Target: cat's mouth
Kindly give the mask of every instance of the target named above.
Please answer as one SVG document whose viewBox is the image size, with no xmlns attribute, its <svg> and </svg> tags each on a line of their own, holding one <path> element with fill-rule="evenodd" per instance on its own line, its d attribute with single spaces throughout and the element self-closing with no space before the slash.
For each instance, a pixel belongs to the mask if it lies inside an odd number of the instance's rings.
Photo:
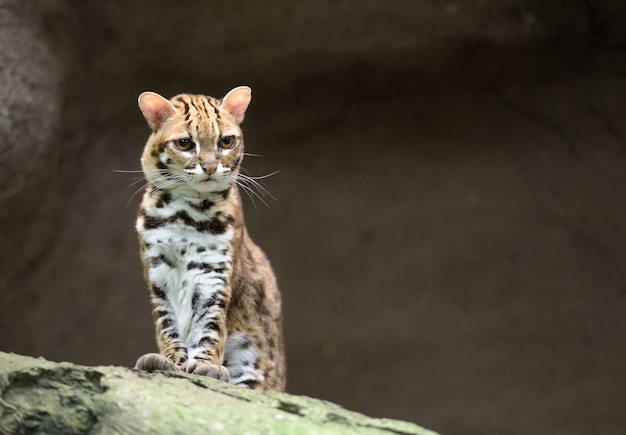
<svg viewBox="0 0 626 435">
<path fill-rule="evenodd" d="M 220 186 L 218 181 L 214 177 L 208 176 L 207 178 L 199 180 L 193 181 L 192 186 L 197 190 L 201 192 L 211 192 L 219 189 Z"/>
</svg>

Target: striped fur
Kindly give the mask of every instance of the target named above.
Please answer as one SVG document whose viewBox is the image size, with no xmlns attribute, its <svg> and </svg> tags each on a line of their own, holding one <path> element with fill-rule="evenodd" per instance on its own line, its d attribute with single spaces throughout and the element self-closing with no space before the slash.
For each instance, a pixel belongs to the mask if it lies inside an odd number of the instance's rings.
<svg viewBox="0 0 626 435">
<path fill-rule="evenodd" d="M 281 324 L 281 301 L 274 274 L 264 254 L 250 239 L 246 230 L 236 183 L 243 155 L 244 143 L 240 126 L 250 100 L 250 88 L 238 86 L 220 100 L 205 96 L 182 94 L 168 100 L 154 93 L 143 93 L 139 98 L 139 106 L 152 131 L 140 160 L 148 183 L 136 222 L 145 277 L 150 293 L 160 354 L 146 354 L 138 360 L 136 367 L 147 370 L 179 370 L 216 377 L 248 388 L 285 390 L 285 364 Z"/>
</svg>

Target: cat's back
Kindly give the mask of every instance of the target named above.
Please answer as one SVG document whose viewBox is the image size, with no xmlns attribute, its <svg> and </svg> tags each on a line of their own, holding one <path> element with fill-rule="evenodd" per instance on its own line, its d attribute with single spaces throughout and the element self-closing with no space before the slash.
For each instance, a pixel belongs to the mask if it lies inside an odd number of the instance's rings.
<svg viewBox="0 0 626 435">
<path fill-rule="evenodd" d="M 284 390 L 286 379 L 285 356 L 282 329 L 282 300 L 273 269 L 267 257 L 260 247 L 250 237 L 245 229 L 241 240 L 239 260 L 235 266 L 240 272 L 234 274 L 233 291 L 227 322 L 227 328 L 230 334 L 240 331 L 253 338 L 258 348 L 258 356 L 257 363 L 261 371 L 265 373 L 264 388 L 280 391 Z"/>
</svg>

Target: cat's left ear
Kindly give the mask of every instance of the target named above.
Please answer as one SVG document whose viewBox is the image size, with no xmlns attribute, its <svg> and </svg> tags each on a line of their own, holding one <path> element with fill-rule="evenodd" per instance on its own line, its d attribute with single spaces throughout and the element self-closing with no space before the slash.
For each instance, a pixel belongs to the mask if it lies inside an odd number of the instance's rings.
<svg viewBox="0 0 626 435">
<path fill-rule="evenodd" d="M 221 106 L 230 112 L 236 120 L 238 124 L 242 123 L 244 119 L 246 110 L 251 100 L 251 88 L 244 86 L 239 86 L 228 92 L 222 100 Z"/>
<path fill-rule="evenodd" d="M 151 129 L 155 132 L 161 126 L 164 121 L 174 114 L 177 110 L 170 101 L 158 94 L 153 92 L 143 92 L 138 98 L 138 105 L 146 120 Z"/>
</svg>

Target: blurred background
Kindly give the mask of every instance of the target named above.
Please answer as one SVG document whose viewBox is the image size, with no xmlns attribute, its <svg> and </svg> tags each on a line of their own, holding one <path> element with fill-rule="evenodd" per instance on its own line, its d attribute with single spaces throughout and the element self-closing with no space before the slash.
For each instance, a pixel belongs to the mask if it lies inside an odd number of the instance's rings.
<svg viewBox="0 0 626 435">
<path fill-rule="evenodd" d="M 626 425 L 626 3 L 620 0 L 300 1 L 156 1 L 0 0 L 0 350 L 84 364 L 132 366 L 139 355 L 156 349 L 149 303 L 137 250 L 134 219 L 140 196 L 134 175 L 113 171 L 140 169 L 139 158 L 149 131 L 136 105 L 137 94 L 148 89 L 169 96 L 185 91 L 220 97 L 237 84 L 251 85 L 254 97 L 244 124 L 247 151 L 263 157 L 248 157 L 243 165 L 256 176 L 281 171 L 266 180 L 266 188 L 279 200 L 243 201 L 249 232 L 272 260 L 283 294 L 289 369 L 288 392 L 326 399 L 373 416 L 406 419 L 449 434 L 622 434 Z"/>
</svg>

